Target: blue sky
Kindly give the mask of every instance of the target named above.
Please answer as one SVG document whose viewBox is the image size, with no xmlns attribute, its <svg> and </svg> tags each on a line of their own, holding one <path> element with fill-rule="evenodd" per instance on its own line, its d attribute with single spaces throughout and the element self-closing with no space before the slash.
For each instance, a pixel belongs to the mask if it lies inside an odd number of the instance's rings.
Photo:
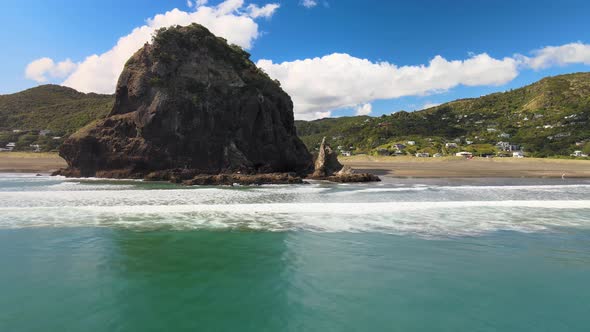
<svg viewBox="0 0 590 332">
<path fill-rule="evenodd" d="M 549 75 L 590 70 L 590 1 L 447 0 L 375 1 L 317 0 L 315 6 L 304 6 L 301 0 L 250 1 L 232 0 L 234 7 L 221 13 L 217 6 L 224 1 L 211 0 L 203 6 L 217 12 L 211 20 L 223 15 L 250 20 L 244 28 L 218 28 L 240 44 L 249 48 L 253 61 L 266 60 L 258 63 L 272 76 L 280 79 L 285 89 L 293 96 L 298 118 L 347 115 L 370 110 L 372 115 L 390 113 L 401 109 L 410 110 L 459 98 L 472 97 L 522 86 Z M 81 66 L 89 55 L 101 55 L 112 49 L 120 38 L 131 34 L 133 29 L 146 24 L 146 20 L 162 13 L 173 22 L 180 20 L 181 14 L 165 14 L 173 9 L 189 13 L 200 10 L 194 0 L 190 8 L 186 0 L 104 0 L 100 1 L 32 0 L 3 0 L 0 9 L 0 38 L 5 46 L 0 54 L 0 94 L 11 93 L 43 83 L 63 83 L 83 91 L 109 92 L 111 84 L 85 83 L 95 80 L 113 81 L 113 77 L 103 78 Z M 488 55 L 475 64 L 467 63 L 455 69 L 433 69 L 409 75 L 415 71 L 399 73 L 389 66 L 416 68 L 427 66 L 436 55 L 447 61 L 464 61 L 482 54 Z M 37 66 L 36 75 L 25 75 L 26 66 L 41 58 L 51 59 L 52 63 Z M 264 14 L 256 14 L 248 9 L 252 3 L 257 8 L 277 4 Z M 543 50 L 546 46 L 564 47 L 550 50 L 535 63 L 535 50 Z M 118 72 L 118 61 L 109 61 L 100 63 Z M 302 71 L 316 74 L 323 79 L 316 80 L 312 75 L 297 75 Z M 125 57 L 129 50 L 122 50 L 121 57 Z M 388 75 L 397 77 L 390 83 Z M 405 89 L 407 80 L 414 82 Z M 68 59 L 59 69 L 57 64 Z M 335 54 L 347 55 L 323 58 Z M 308 64 L 296 62 L 307 59 Z M 103 68 L 97 73 L 110 71 Z M 522 61 L 521 55 L 530 58 Z"/>
</svg>

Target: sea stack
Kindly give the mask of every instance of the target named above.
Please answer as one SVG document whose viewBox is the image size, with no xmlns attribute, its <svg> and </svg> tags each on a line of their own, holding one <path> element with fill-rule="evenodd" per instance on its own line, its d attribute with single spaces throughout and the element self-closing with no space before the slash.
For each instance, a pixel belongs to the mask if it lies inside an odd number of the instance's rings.
<svg viewBox="0 0 590 332">
<path fill-rule="evenodd" d="M 348 166 L 343 166 L 338 160 L 337 153 L 331 149 L 330 145 L 326 142 L 326 138 L 324 137 L 320 145 L 317 157 L 315 158 L 314 167 L 314 171 L 310 178 L 314 179 L 345 183 L 350 182 L 377 182 L 382 180 L 378 176 L 368 173 L 357 173 L 355 170 Z"/>
<path fill-rule="evenodd" d="M 249 54 L 237 46 L 228 44 L 223 38 L 217 37 L 201 25 L 194 24 L 184 27 L 180 26 L 159 30 L 151 43 L 147 43 L 128 60 L 117 84 L 115 105 L 108 116 L 80 130 L 64 142 L 59 153 L 68 162 L 68 167 L 58 173 L 68 176 L 120 178 L 141 178 L 184 181 L 192 179 L 196 176 L 226 174 L 254 175 L 277 173 L 304 176 L 313 170 L 312 157 L 296 134 L 292 100 L 281 88 L 279 82 L 271 79 L 249 59 Z"/>
</svg>

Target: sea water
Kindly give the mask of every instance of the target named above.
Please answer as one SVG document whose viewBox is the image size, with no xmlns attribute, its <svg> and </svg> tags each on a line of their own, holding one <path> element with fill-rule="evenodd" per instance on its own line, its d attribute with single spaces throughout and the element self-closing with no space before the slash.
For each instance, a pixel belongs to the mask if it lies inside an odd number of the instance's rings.
<svg viewBox="0 0 590 332">
<path fill-rule="evenodd" d="M 0 331 L 539 331 L 588 331 L 590 320 L 590 180 L 507 179 L 434 180 L 388 179 L 382 183 L 350 185 L 315 182 L 304 185 L 245 187 L 184 187 L 163 183 L 71 179 L 30 175 L 0 174 Z"/>
</svg>

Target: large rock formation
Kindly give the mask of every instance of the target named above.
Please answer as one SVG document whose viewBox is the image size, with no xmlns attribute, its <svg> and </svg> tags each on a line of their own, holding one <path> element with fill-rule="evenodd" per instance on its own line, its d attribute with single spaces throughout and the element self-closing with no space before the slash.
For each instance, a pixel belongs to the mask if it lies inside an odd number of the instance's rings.
<svg viewBox="0 0 590 332">
<path fill-rule="evenodd" d="M 318 154 L 315 160 L 314 171 L 311 177 L 312 179 L 325 180 L 344 183 L 349 182 L 370 182 L 381 181 L 379 177 L 369 173 L 358 173 L 350 167 L 342 165 L 338 160 L 337 153 L 331 149 L 330 145 L 326 143 L 326 138 L 324 137 L 320 145 Z"/>
<path fill-rule="evenodd" d="M 225 40 L 215 36 L 202 26 L 194 24 L 186 27 L 176 27 L 159 30 L 151 44 L 147 44 L 128 60 L 117 84 L 115 104 L 108 117 L 82 129 L 67 139 L 59 151 L 68 164 L 68 169 L 60 171 L 63 175 L 132 178 L 144 177 L 155 172 L 159 174 L 170 172 L 176 174 L 220 174 L 224 173 L 249 174 L 288 172 L 303 175 L 312 170 L 312 157 L 297 136 L 294 124 L 292 101 L 276 81 L 272 80 L 249 60 L 249 54 L 237 46 L 227 44 Z"/>
</svg>

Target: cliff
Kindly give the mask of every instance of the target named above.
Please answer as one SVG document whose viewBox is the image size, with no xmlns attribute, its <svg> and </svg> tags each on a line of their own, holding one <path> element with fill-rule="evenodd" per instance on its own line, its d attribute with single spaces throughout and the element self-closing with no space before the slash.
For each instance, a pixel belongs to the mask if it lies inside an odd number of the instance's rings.
<svg viewBox="0 0 590 332">
<path fill-rule="evenodd" d="M 228 44 L 224 39 L 215 36 L 202 26 L 194 24 L 186 27 L 176 27 L 159 30 L 151 43 L 147 44 L 128 60 L 117 84 L 114 106 L 108 116 L 81 129 L 65 141 L 59 153 L 68 162 L 68 169 L 59 172 L 64 175 L 90 177 L 142 178 L 155 172 L 165 178 L 170 176 L 165 173 L 186 174 L 217 174 L 230 173 L 251 174 L 292 172 L 300 175 L 307 174 L 312 168 L 312 157 L 297 136 L 294 124 L 292 101 L 276 81 L 272 80 L 249 60 L 249 54 L 237 46 Z"/>
</svg>

